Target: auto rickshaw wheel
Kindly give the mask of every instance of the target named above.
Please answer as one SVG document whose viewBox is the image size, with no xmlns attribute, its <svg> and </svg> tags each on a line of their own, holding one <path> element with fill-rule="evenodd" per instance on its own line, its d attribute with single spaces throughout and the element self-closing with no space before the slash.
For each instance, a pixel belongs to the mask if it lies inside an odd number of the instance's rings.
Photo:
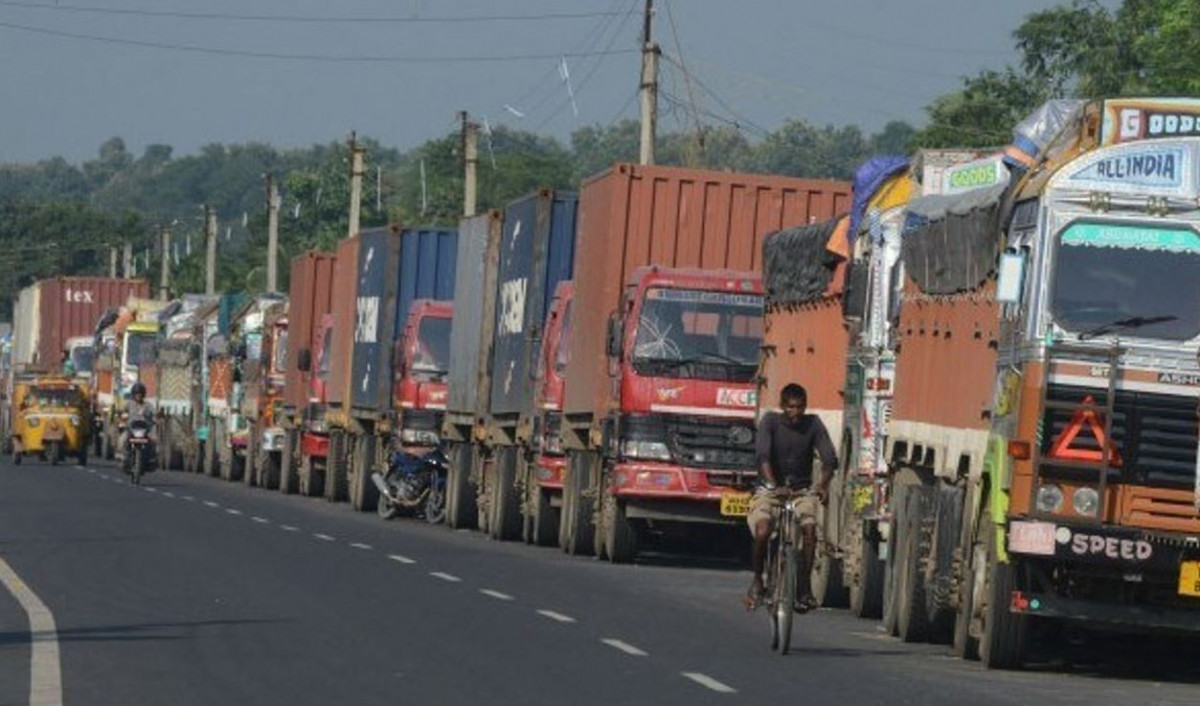
<svg viewBox="0 0 1200 706">
<path fill-rule="evenodd" d="M 13 461 L 15 465 L 21 465 L 22 461 L 22 453 L 19 451 L 13 451 Z"/>
</svg>

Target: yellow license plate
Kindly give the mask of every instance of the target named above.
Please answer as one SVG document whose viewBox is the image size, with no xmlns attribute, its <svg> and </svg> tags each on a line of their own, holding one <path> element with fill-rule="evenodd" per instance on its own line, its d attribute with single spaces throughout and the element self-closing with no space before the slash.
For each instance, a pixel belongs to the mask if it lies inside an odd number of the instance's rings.
<svg viewBox="0 0 1200 706">
<path fill-rule="evenodd" d="M 1178 593 L 1185 596 L 1200 597 L 1200 561 L 1185 561 L 1181 563 Z"/>
<path fill-rule="evenodd" d="M 743 492 L 728 492 L 721 495 L 720 510 L 722 516 L 744 517 L 749 514 L 751 505 L 752 494 Z"/>
</svg>

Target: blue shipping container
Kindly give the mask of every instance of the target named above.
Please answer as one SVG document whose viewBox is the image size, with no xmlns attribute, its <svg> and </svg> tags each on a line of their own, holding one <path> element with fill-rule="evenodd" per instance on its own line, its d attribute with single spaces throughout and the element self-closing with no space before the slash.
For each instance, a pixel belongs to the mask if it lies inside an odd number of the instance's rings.
<svg viewBox="0 0 1200 706">
<path fill-rule="evenodd" d="M 490 412 L 494 415 L 518 415 L 533 412 L 535 357 L 539 351 L 544 321 L 558 282 L 572 279 L 578 201 L 575 193 L 543 191 L 511 203 L 506 209 L 500 251 L 500 265 L 497 279 L 496 318 L 493 348 Z"/>
<path fill-rule="evenodd" d="M 407 229 L 401 233 L 397 317 L 395 331 L 397 336 L 401 335 L 413 301 L 419 299 L 452 300 L 454 296 L 458 233 L 456 229 L 428 227 Z"/>
</svg>

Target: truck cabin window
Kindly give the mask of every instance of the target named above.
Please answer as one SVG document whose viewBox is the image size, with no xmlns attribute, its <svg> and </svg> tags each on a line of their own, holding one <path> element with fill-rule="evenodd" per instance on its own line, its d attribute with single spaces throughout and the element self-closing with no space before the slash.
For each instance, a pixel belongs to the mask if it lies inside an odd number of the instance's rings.
<svg viewBox="0 0 1200 706">
<path fill-rule="evenodd" d="M 449 370 L 450 344 L 452 319 L 427 316 L 422 319 L 419 325 L 416 345 L 413 354 L 411 369 L 418 377 L 433 380 L 444 379 Z"/>
<path fill-rule="evenodd" d="M 280 373 L 286 370 L 287 346 L 287 342 L 288 334 L 287 329 L 280 329 L 273 343 L 272 358 L 272 363 L 273 371 Z"/>
<path fill-rule="evenodd" d="M 648 290 L 641 309 L 633 351 L 633 365 L 638 374 L 666 377 L 739 381 L 750 381 L 756 372 L 763 331 L 763 298 L 758 295 L 692 290 L 654 288 Z"/>
<path fill-rule="evenodd" d="M 79 346 L 72 349 L 70 353 L 71 362 L 77 375 L 82 375 L 93 372 L 95 356 L 95 350 L 89 346 Z"/>
<path fill-rule="evenodd" d="M 130 334 L 127 338 L 125 355 L 127 364 L 135 367 L 154 362 L 156 355 L 156 335 L 151 333 Z"/>
<path fill-rule="evenodd" d="M 560 376 L 564 375 L 570 358 L 569 349 L 570 334 L 573 308 L 573 300 L 566 304 L 563 311 L 561 325 L 560 323 L 559 345 L 554 366 L 555 372 Z"/>
<path fill-rule="evenodd" d="M 1060 235 L 1055 258 L 1050 309 L 1055 322 L 1069 333 L 1084 339 L 1108 335 L 1178 341 L 1190 340 L 1200 332 L 1200 239 L 1200 235 L 1185 227 L 1158 227 L 1108 222 L 1077 222 L 1068 226 Z"/>
</svg>

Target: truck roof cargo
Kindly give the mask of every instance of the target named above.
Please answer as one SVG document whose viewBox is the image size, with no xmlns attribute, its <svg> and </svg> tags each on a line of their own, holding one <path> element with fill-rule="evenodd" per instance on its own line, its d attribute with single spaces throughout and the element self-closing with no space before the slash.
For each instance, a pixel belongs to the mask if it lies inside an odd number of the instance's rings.
<svg viewBox="0 0 1200 706">
<path fill-rule="evenodd" d="M 602 416 L 612 380 L 606 373 L 607 317 L 618 308 L 625 284 L 636 267 L 653 264 L 665 267 L 761 271 L 762 242 L 768 232 L 825 220 L 850 209 L 850 185 L 844 182 L 663 167 L 620 164 L 584 183 L 580 200 L 576 261 L 587 264 L 575 273 L 575 310 L 589 315 L 574 317 L 564 410 L 567 414 L 589 413 Z"/>
</svg>

